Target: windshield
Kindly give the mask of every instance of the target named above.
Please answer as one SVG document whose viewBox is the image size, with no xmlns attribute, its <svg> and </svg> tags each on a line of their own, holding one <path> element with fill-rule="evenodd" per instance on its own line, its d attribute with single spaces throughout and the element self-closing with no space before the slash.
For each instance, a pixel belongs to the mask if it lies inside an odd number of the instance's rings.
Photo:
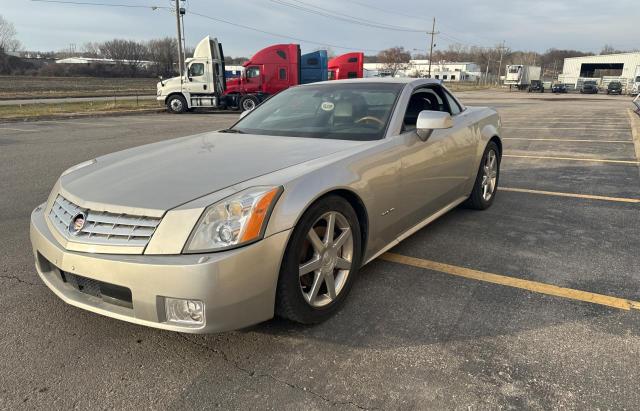
<svg viewBox="0 0 640 411">
<path fill-rule="evenodd" d="M 232 129 L 241 132 L 255 134 L 352 140 L 374 140 L 383 138 L 397 98 L 405 84 L 383 83 L 345 83 L 337 81 L 330 84 L 320 84 L 291 88 L 280 93 L 266 101 L 247 116 L 238 122 Z"/>
</svg>

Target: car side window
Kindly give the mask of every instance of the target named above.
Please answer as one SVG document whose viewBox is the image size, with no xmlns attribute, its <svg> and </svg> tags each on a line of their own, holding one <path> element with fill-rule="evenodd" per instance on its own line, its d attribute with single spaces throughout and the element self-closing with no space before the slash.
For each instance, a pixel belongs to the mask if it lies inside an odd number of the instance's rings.
<svg viewBox="0 0 640 411">
<path fill-rule="evenodd" d="M 455 99 L 451 96 L 451 94 L 446 91 L 443 91 L 447 100 L 450 109 L 449 111 L 452 116 L 454 116 L 460 113 L 461 113 L 462 109 Z"/>
<path fill-rule="evenodd" d="M 411 97 L 407 106 L 403 122 L 403 130 L 406 131 L 414 130 L 416 127 L 417 119 L 421 111 L 427 110 L 430 111 L 445 111 L 442 98 L 432 89 L 428 88 L 423 88 L 414 92 Z"/>
</svg>

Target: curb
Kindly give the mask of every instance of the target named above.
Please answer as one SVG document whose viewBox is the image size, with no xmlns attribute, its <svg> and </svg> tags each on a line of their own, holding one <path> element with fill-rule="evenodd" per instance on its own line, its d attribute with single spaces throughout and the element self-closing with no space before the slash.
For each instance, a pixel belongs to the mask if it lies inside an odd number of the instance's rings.
<svg viewBox="0 0 640 411">
<path fill-rule="evenodd" d="M 64 113 L 31 117 L 29 118 L 10 118 L 6 119 L 0 118 L 0 123 L 14 123 L 35 122 L 45 120 L 62 120 L 78 118 L 106 117 L 117 116 L 123 116 L 139 114 L 156 113 L 164 112 L 165 108 L 153 108 L 149 109 L 144 109 L 120 111 L 102 111 L 82 113 L 83 112 L 73 113 Z"/>
</svg>

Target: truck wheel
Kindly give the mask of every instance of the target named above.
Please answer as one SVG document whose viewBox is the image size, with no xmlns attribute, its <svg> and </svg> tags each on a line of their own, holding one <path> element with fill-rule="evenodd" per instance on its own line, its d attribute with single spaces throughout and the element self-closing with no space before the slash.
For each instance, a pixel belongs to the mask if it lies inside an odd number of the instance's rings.
<svg viewBox="0 0 640 411">
<path fill-rule="evenodd" d="M 183 96 L 179 95 L 172 95 L 167 101 L 166 105 L 169 112 L 177 114 L 187 112 L 188 108 L 186 100 Z"/>
<path fill-rule="evenodd" d="M 258 100 L 255 96 L 247 95 L 248 96 L 243 96 L 240 101 L 240 109 L 243 111 L 252 111 L 258 104 Z"/>
</svg>

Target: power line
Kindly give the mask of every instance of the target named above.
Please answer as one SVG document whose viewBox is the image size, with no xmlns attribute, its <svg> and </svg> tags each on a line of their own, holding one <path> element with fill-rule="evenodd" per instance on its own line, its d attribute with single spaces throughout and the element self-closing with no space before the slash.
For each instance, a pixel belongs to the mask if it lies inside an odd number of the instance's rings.
<svg viewBox="0 0 640 411">
<path fill-rule="evenodd" d="M 297 0 L 292 0 L 288 1 L 284 0 L 270 0 L 271 2 L 312 14 L 349 23 L 373 28 L 396 31 L 407 32 L 424 33 L 424 30 L 420 30 L 413 28 L 385 24 L 353 16 L 327 9 Z"/>
<path fill-rule="evenodd" d="M 112 7 L 139 8 L 150 9 L 154 10 L 159 9 L 170 9 L 169 7 L 163 6 L 145 6 L 141 5 L 121 4 L 102 3 L 90 2 L 69 1 L 63 0 L 30 0 L 33 2 L 56 3 L 60 4 L 83 5 L 97 6 Z"/>
<path fill-rule="evenodd" d="M 190 10 L 186 10 L 186 13 L 201 17 L 207 19 L 253 31 L 258 32 L 272 36 L 320 46 L 332 47 L 333 48 L 345 50 L 358 50 L 376 53 L 382 51 L 378 49 L 364 49 L 357 47 L 342 46 L 323 42 L 319 42 L 311 40 L 282 34 L 259 29 L 258 28 L 234 22 L 220 18 L 210 16 Z M 73 5 L 99 6 L 110 7 L 144 8 L 153 10 L 158 9 L 173 10 L 173 7 L 161 6 L 148 6 L 124 4 L 99 3 L 95 2 L 87 2 L 60 0 L 30 0 L 36 2 L 55 3 Z"/>
<path fill-rule="evenodd" d="M 250 26 L 238 23 L 236 23 L 216 17 L 212 17 L 204 14 L 192 11 L 188 11 L 187 13 L 215 21 L 238 27 L 246 29 L 277 37 L 284 38 L 300 42 L 330 47 L 338 49 L 351 50 L 359 50 L 376 53 L 382 51 L 378 49 L 364 49 L 356 47 L 341 46 L 323 42 L 319 42 L 311 40 L 290 36 L 268 31 L 267 31 Z"/>
</svg>

